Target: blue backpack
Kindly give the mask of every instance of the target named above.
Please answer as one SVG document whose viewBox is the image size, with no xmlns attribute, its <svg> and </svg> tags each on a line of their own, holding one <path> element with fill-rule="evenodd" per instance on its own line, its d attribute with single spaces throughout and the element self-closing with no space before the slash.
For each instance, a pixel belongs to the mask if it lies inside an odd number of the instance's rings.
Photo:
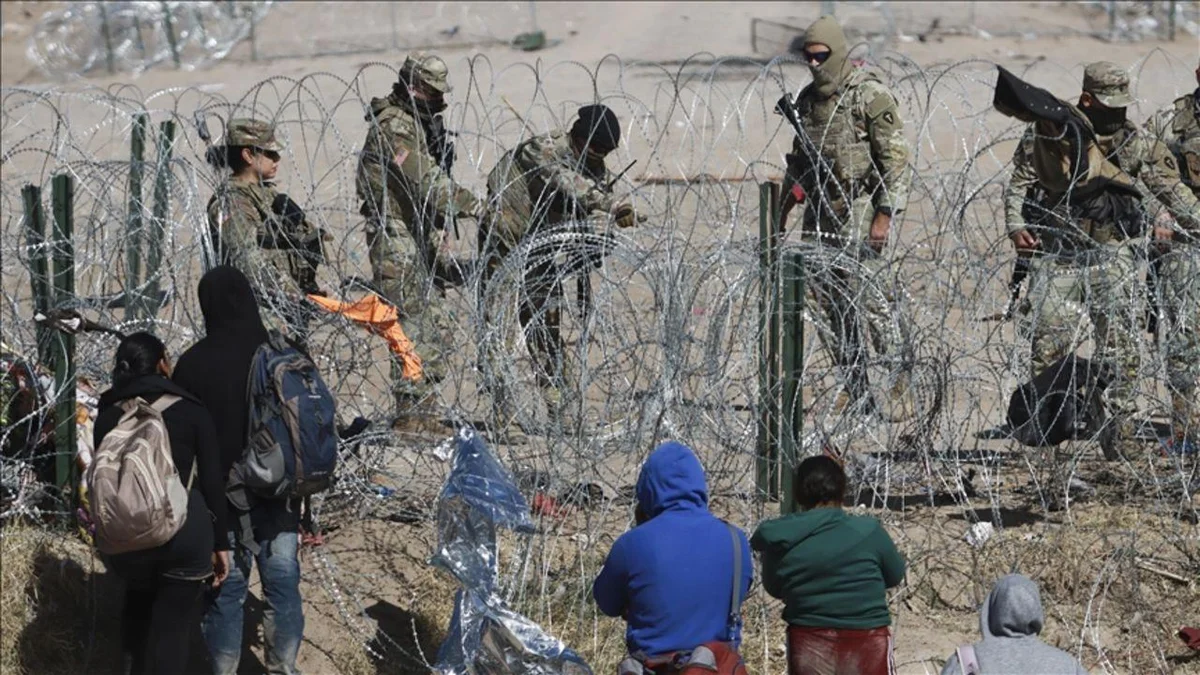
<svg viewBox="0 0 1200 675">
<path fill-rule="evenodd" d="M 248 382 L 249 417 L 246 449 L 242 458 L 233 466 L 230 476 L 230 499 L 239 509 L 248 510 L 250 496 L 272 499 L 303 498 L 327 489 L 331 484 L 337 461 L 338 436 L 336 428 L 335 401 L 311 359 L 273 330 L 268 340 L 259 347 L 252 360 Z"/>
</svg>

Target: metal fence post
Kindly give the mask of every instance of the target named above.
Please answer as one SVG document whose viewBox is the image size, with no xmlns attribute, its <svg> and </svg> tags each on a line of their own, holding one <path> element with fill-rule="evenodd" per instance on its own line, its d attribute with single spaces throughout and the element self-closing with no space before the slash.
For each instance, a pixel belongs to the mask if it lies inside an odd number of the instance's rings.
<svg viewBox="0 0 1200 675">
<path fill-rule="evenodd" d="M 107 70 L 109 74 L 115 74 L 115 60 L 112 41 L 111 28 L 106 7 L 104 2 L 101 2 L 96 4 L 99 9 L 101 18 L 101 30 L 106 52 L 106 60 Z"/>
<path fill-rule="evenodd" d="M 778 301 L 779 282 L 778 269 L 778 205 L 779 185 L 772 182 L 761 183 L 759 208 L 760 236 L 759 250 L 760 260 L 759 334 L 760 341 L 759 370 L 759 424 L 757 442 L 756 481 L 760 500 L 769 501 L 778 498 L 779 418 L 779 330 Z"/>
<path fill-rule="evenodd" d="M 59 330 L 56 334 L 59 347 L 56 351 L 55 367 L 56 393 L 55 441 L 56 449 L 56 479 L 58 486 L 66 492 L 71 486 L 75 454 L 77 450 L 75 413 L 76 403 L 75 336 Z M 75 276 L 73 242 L 73 204 L 74 178 L 68 174 L 59 174 L 52 179 L 52 207 L 55 221 L 54 240 L 54 280 L 56 304 L 60 307 L 69 306 L 75 297 Z"/>
<path fill-rule="evenodd" d="M 160 5 L 164 15 L 163 20 L 169 47 L 171 51 L 173 61 L 177 69 L 182 68 L 181 57 L 178 42 L 173 23 L 173 15 L 169 3 L 165 0 L 163 0 Z"/>
<path fill-rule="evenodd" d="M 30 258 L 31 286 L 35 311 L 44 315 L 48 312 L 53 304 L 50 281 L 46 234 L 45 214 L 41 200 L 41 189 L 34 185 L 26 185 L 22 190 L 26 228 L 26 237 Z M 36 328 L 37 351 L 39 362 L 43 367 L 49 369 L 53 367 L 52 330 L 39 323 Z"/>
<path fill-rule="evenodd" d="M 783 300 L 782 311 L 781 357 L 782 363 L 782 399 L 780 449 L 780 510 L 782 514 L 792 513 L 796 507 L 794 497 L 793 472 L 798 463 L 802 440 L 804 415 L 802 385 L 804 335 L 803 330 L 804 285 L 802 253 L 796 252 L 783 258 L 781 271 Z"/>
<path fill-rule="evenodd" d="M 175 120 L 167 120 L 160 123 L 156 149 L 156 167 L 151 226 L 148 231 L 146 259 L 146 290 L 141 296 L 141 316 L 148 319 L 155 315 L 158 309 L 159 277 L 162 255 L 163 239 L 170 213 L 169 208 L 171 165 L 175 132 Z"/>
<path fill-rule="evenodd" d="M 143 227 L 143 215 L 144 205 L 142 195 L 145 138 L 148 124 L 148 113 L 134 114 L 132 131 L 128 191 L 128 203 L 126 227 L 125 264 L 125 292 L 126 298 L 125 315 L 126 321 L 135 321 L 139 319 L 141 284 L 141 235 Z"/>
</svg>

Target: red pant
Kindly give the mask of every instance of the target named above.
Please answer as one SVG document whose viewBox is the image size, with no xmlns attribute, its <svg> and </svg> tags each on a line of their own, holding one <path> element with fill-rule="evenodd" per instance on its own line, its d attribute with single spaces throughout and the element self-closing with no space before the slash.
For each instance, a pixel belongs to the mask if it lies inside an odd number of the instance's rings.
<svg viewBox="0 0 1200 675">
<path fill-rule="evenodd" d="M 893 675 L 891 634 L 888 627 L 869 629 L 848 629 L 816 628 L 789 626 L 787 630 L 788 644 L 788 675 Z"/>
</svg>

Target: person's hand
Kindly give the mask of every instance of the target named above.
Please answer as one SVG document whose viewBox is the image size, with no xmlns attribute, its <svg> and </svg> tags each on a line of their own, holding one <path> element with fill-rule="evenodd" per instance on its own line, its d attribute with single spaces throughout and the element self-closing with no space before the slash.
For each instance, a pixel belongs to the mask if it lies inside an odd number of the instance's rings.
<svg viewBox="0 0 1200 675">
<path fill-rule="evenodd" d="M 214 577 L 212 583 L 213 588 L 219 588 L 229 575 L 230 567 L 230 550 L 214 551 L 212 557 L 212 561 L 214 572 Z"/>
<path fill-rule="evenodd" d="M 891 225 L 892 217 L 883 213 L 876 213 L 872 221 L 869 232 L 867 243 L 869 247 L 878 253 L 882 252 L 887 243 Z"/>
<path fill-rule="evenodd" d="M 1018 252 L 1024 252 L 1036 250 L 1040 244 L 1037 238 L 1032 235 L 1028 230 L 1022 228 L 1011 233 L 1009 236 L 1015 247 Z"/>
</svg>

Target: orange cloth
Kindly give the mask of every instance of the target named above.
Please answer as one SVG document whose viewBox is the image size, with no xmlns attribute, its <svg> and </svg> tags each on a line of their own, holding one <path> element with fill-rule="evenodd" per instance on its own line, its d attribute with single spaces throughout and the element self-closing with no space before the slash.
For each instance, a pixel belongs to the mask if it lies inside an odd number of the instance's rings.
<svg viewBox="0 0 1200 675">
<path fill-rule="evenodd" d="M 423 377 L 423 370 L 421 358 L 416 352 L 414 343 L 407 337 L 400 323 L 396 309 L 373 293 L 351 303 L 344 302 L 328 297 L 310 294 L 306 296 L 319 307 L 327 311 L 340 314 L 351 320 L 364 326 L 369 331 L 386 339 L 390 349 L 400 360 L 403 377 L 411 381 L 420 381 Z"/>
</svg>

